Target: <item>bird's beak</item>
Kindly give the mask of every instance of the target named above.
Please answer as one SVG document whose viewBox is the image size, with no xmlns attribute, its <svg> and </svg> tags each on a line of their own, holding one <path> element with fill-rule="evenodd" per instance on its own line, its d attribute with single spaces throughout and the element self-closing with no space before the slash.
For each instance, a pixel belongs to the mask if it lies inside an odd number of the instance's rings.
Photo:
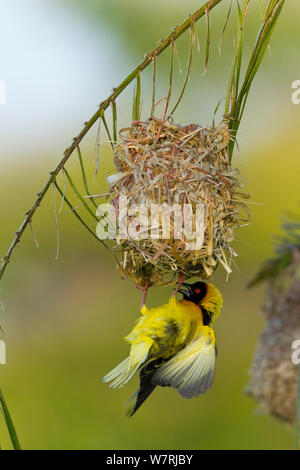
<svg viewBox="0 0 300 470">
<path fill-rule="evenodd" d="M 182 284 L 178 290 L 178 292 L 182 294 L 187 297 L 190 297 L 192 294 L 192 288 L 190 284 L 186 283 L 182 283 Z"/>
</svg>

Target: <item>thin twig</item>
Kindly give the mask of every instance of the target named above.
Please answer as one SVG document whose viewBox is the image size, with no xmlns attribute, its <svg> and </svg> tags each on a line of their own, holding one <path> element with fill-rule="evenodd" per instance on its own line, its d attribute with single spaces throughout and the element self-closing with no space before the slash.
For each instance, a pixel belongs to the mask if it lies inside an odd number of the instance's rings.
<svg viewBox="0 0 300 470">
<path fill-rule="evenodd" d="M 55 194 L 55 183 L 53 183 L 53 205 L 54 215 L 56 230 L 57 246 L 57 250 L 55 259 L 58 260 L 59 258 L 60 239 L 59 238 L 59 229 L 58 222 L 56 205 Z"/>
</svg>

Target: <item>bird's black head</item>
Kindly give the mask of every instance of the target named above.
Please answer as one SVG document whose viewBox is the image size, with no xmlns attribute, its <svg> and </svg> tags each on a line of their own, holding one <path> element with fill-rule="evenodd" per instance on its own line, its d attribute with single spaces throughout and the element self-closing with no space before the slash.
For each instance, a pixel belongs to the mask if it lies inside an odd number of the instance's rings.
<svg viewBox="0 0 300 470">
<path fill-rule="evenodd" d="M 184 299 L 192 302 L 198 305 L 199 305 L 205 296 L 207 292 L 207 286 L 205 282 L 201 282 L 199 281 L 193 284 L 183 283 L 182 284 L 178 290 L 183 296 Z"/>
</svg>

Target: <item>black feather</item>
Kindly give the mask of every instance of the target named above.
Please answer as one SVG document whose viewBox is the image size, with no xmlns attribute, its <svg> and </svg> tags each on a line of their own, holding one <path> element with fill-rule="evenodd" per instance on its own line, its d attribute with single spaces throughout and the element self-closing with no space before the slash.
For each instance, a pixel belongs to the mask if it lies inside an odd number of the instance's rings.
<svg viewBox="0 0 300 470">
<path fill-rule="evenodd" d="M 212 313 L 211 313 L 202 306 L 201 307 L 202 314 L 203 320 L 203 325 L 208 326 L 210 326 L 212 322 Z"/>
<path fill-rule="evenodd" d="M 140 386 L 137 392 L 131 398 L 137 397 L 135 403 L 133 407 L 129 409 L 128 414 L 129 417 L 133 416 L 133 415 L 144 402 L 153 391 L 155 389 L 156 385 L 152 383 L 152 377 L 157 368 L 162 365 L 162 359 L 155 359 L 144 366 L 141 370 L 139 375 L 140 379 Z"/>
</svg>

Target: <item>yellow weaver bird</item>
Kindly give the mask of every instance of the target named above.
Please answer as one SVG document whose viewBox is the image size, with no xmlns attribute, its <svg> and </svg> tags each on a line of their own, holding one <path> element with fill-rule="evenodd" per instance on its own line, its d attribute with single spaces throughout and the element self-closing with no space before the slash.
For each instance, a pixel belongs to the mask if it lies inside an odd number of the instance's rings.
<svg viewBox="0 0 300 470">
<path fill-rule="evenodd" d="M 140 387 L 132 398 L 136 397 L 136 402 L 128 413 L 131 417 L 151 393 L 157 385 L 173 387 L 185 398 L 191 398 L 203 393 L 212 386 L 214 376 L 216 352 L 215 335 L 212 326 L 221 309 L 223 302 L 221 294 L 214 285 L 204 282 L 197 282 L 193 284 L 183 283 L 178 291 L 183 295 L 183 299 L 177 303 L 175 297 L 171 297 L 168 303 L 158 307 L 149 309 L 144 305 L 141 309 L 141 315 L 132 331 L 124 338 L 131 346 L 130 355 L 103 378 L 103 382 L 111 382 L 110 386 L 114 388 L 120 388 L 127 384 L 136 372 L 140 369 Z"/>
</svg>

